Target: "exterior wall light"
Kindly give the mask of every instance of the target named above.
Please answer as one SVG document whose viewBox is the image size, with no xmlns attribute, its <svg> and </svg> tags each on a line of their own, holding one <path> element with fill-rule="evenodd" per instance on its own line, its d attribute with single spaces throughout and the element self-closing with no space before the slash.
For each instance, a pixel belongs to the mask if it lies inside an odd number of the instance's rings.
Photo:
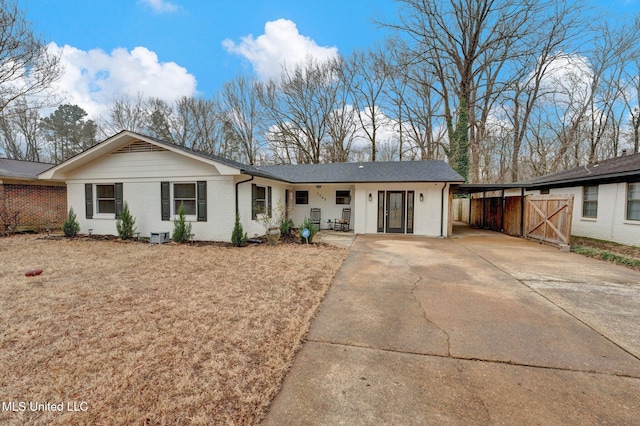
<svg viewBox="0 0 640 426">
<path fill-rule="evenodd" d="M 420 197 L 420 202 L 423 202 L 424 200 L 424 198 L 423 193 L 420 193 L 419 199 Z"/>
<path fill-rule="evenodd" d="M 370 203 L 371 201 L 372 203 L 372 193 L 369 193 L 368 198 Z"/>
</svg>

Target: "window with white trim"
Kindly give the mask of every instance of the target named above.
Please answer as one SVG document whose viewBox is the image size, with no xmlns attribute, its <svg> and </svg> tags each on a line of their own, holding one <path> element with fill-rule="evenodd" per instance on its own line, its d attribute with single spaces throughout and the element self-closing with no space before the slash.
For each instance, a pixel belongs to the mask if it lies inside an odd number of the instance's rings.
<svg viewBox="0 0 640 426">
<path fill-rule="evenodd" d="M 627 188 L 627 209 L 626 220 L 640 220 L 640 182 L 636 182 L 632 183 L 628 183 Z"/>
<path fill-rule="evenodd" d="M 336 190 L 336 204 L 339 205 L 349 205 L 351 201 L 350 191 L 348 190 Z"/>
<path fill-rule="evenodd" d="M 309 191 L 307 190 L 296 190 L 295 193 L 295 204 L 298 205 L 305 205 L 309 204 Z"/>
<path fill-rule="evenodd" d="M 257 220 L 258 215 L 265 214 L 271 215 L 272 213 L 271 199 L 272 195 L 272 190 L 270 186 L 261 186 L 256 184 L 252 184 L 252 220 Z"/>
<path fill-rule="evenodd" d="M 583 207 L 582 216 L 588 218 L 597 218 L 598 198 L 598 186 L 585 186 L 583 189 Z"/>
<path fill-rule="evenodd" d="M 96 214 L 116 214 L 116 203 L 115 184 L 96 184 Z"/>
<path fill-rule="evenodd" d="M 173 183 L 173 197 L 174 215 L 178 215 L 178 211 L 181 205 L 184 205 L 185 215 L 196 215 L 197 208 L 196 185 L 195 183 Z"/>
</svg>

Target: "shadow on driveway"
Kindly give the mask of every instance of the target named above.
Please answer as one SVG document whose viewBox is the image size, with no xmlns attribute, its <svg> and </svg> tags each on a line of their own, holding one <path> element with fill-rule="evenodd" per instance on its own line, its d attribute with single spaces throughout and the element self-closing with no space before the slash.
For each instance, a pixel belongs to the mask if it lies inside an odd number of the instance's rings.
<svg viewBox="0 0 640 426">
<path fill-rule="evenodd" d="M 305 342 L 266 420 L 267 424 L 623 424 L 632 424 L 640 420 L 640 273 L 524 240 L 486 231 L 473 231 L 447 240 L 405 236 L 361 236 L 357 238 L 324 301 Z"/>
</svg>

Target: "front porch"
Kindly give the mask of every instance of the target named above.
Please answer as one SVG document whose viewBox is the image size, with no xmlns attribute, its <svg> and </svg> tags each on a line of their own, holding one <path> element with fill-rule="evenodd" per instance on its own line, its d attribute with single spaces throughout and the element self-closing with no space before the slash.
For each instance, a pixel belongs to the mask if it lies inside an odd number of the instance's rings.
<svg viewBox="0 0 640 426">
<path fill-rule="evenodd" d="M 345 209 L 350 209 L 350 213 L 348 219 L 348 223 L 344 225 L 344 231 L 354 231 L 355 205 L 354 199 L 355 189 L 353 185 L 341 184 L 334 184 L 330 185 L 312 185 L 295 187 L 287 190 L 287 203 L 289 215 L 293 221 L 295 226 L 298 226 L 307 218 L 313 219 L 320 231 L 336 231 L 336 221 L 343 219 L 343 214 Z"/>
</svg>

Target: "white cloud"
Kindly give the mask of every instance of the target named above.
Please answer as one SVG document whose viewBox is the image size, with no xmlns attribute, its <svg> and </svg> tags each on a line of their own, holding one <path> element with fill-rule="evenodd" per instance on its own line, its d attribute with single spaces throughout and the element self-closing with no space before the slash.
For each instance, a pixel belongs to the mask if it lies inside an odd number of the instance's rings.
<svg viewBox="0 0 640 426">
<path fill-rule="evenodd" d="M 142 2 L 152 8 L 155 12 L 160 13 L 168 12 L 169 13 L 174 12 L 178 10 L 178 6 L 170 2 L 163 0 L 142 0 Z"/>
<path fill-rule="evenodd" d="M 300 34 L 295 23 L 285 19 L 280 19 L 265 23 L 265 33 L 256 38 L 252 35 L 242 37 L 240 42 L 236 43 L 229 39 L 223 40 L 223 47 L 230 53 L 240 55 L 249 61 L 257 75 L 261 80 L 278 79 L 283 65 L 291 66 L 301 62 L 310 56 L 320 61 L 338 57 L 338 51 L 337 47 L 327 47 L 319 46 L 315 41 L 308 37 Z"/>
<path fill-rule="evenodd" d="M 49 46 L 51 53 L 61 55 L 61 62 L 64 68 L 63 76 L 53 87 L 55 93 L 63 98 L 63 102 L 75 104 L 83 108 L 93 118 L 105 113 L 110 103 L 116 98 L 124 94 L 150 96 L 172 101 L 181 96 L 189 96 L 195 93 L 197 83 L 195 77 L 184 68 L 173 62 L 159 62 L 157 54 L 144 47 L 137 47 L 130 51 L 124 48 L 116 48 L 109 54 L 100 49 L 85 51 L 67 45 L 61 48 L 52 42 Z"/>
</svg>

